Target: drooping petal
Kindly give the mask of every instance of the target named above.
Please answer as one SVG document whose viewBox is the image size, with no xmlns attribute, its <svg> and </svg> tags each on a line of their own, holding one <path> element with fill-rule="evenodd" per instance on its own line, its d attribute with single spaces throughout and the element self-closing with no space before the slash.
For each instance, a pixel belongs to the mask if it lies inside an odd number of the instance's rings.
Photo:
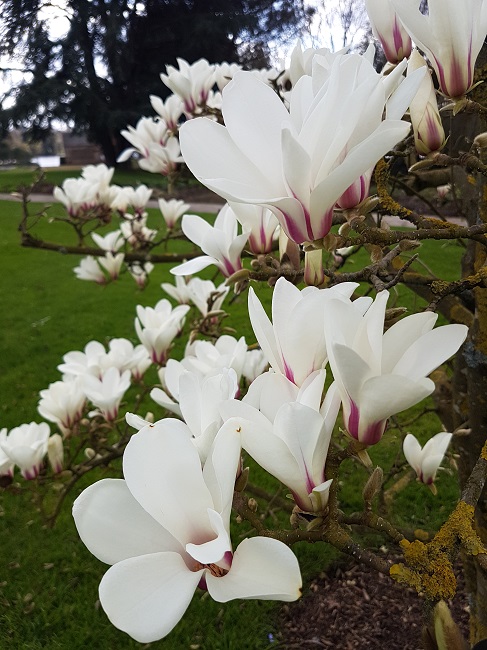
<svg viewBox="0 0 487 650">
<path fill-rule="evenodd" d="M 238 598 L 246 599 L 251 598 L 258 598 L 268 600 L 294 601 L 300 597 L 302 582 L 298 562 L 292 551 L 283 543 L 270 538 L 254 537 L 243 541 L 237 548 L 233 557 L 232 565 L 228 574 L 218 578 L 207 574 L 206 580 L 209 593 L 217 602 L 225 602 Z"/>
<path fill-rule="evenodd" d="M 199 544 L 190 543 L 186 545 L 186 550 L 194 559 L 203 564 L 211 564 L 220 562 L 226 553 L 231 551 L 231 544 L 228 530 L 226 525 L 219 513 L 209 508 L 208 513 L 209 519 L 216 535 L 215 539 Z"/>
<path fill-rule="evenodd" d="M 159 640 L 168 634 L 180 620 L 189 605 L 204 570 L 194 571 L 189 570 L 180 554 L 172 552 L 165 552 L 130 558 L 116 564 L 109 569 L 100 583 L 99 592 L 101 604 L 112 624 L 141 643 L 149 643 Z"/>
<path fill-rule="evenodd" d="M 146 512 L 134 498 L 128 489 L 125 481 L 120 479 L 103 479 L 84 490 L 73 504 L 73 515 L 77 529 L 81 539 L 91 553 L 100 560 L 108 564 L 114 564 L 131 557 L 166 551 L 180 552 L 182 548 L 175 538 Z"/>
</svg>

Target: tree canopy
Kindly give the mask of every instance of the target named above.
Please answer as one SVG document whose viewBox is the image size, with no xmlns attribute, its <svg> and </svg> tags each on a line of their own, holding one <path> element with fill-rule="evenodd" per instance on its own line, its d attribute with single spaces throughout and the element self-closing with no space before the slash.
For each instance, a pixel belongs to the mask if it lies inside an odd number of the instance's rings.
<svg viewBox="0 0 487 650">
<path fill-rule="evenodd" d="M 87 133 L 90 138 L 101 146 L 108 164 L 113 164 L 123 145 L 119 131 L 145 114 L 152 114 L 148 94 L 164 95 L 165 91 L 159 76 L 167 64 L 174 64 L 177 56 L 192 62 L 202 57 L 212 62 L 241 62 L 258 67 L 265 64 L 269 54 L 268 43 L 273 40 L 295 37 L 306 22 L 307 11 L 303 0 L 148 0 L 144 2 L 129 0 L 68 0 L 61 9 L 69 19 L 69 30 L 57 38 L 49 29 L 49 17 L 43 10 L 46 0 L 10 0 L 0 3 L 2 22 L 0 29 L 0 55 L 14 57 L 21 53 L 24 78 L 8 92 L 14 106 L 0 111 L 0 126 L 4 132 L 11 126 L 27 127 L 34 138 L 42 137 L 50 128 L 54 119 L 62 120 Z"/>
</svg>

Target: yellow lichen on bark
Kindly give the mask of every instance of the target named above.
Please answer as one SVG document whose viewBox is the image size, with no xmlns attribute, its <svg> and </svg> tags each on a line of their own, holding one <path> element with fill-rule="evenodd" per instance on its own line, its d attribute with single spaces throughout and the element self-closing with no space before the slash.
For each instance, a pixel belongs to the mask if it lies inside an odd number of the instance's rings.
<svg viewBox="0 0 487 650">
<path fill-rule="evenodd" d="M 471 555 L 476 555 L 487 552 L 480 539 L 473 528 L 474 508 L 461 500 L 448 519 L 431 541 L 426 544 L 418 540 L 411 542 L 403 539 L 401 546 L 404 552 L 405 564 L 401 563 L 393 565 L 390 570 L 391 577 L 400 583 L 406 583 L 429 600 L 451 599 L 454 595 L 456 590 L 456 581 L 452 566 L 456 545 L 460 543 L 467 553 Z"/>
</svg>

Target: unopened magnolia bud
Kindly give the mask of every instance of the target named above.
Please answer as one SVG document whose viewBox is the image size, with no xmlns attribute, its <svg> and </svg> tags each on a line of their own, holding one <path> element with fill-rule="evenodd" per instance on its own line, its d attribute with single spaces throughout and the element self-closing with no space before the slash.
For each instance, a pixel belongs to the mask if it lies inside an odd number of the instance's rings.
<svg viewBox="0 0 487 650">
<path fill-rule="evenodd" d="M 366 504 L 370 504 L 375 496 L 379 493 L 383 480 L 383 471 L 381 467 L 376 467 L 370 476 L 365 485 L 363 489 L 363 499 Z"/>
<path fill-rule="evenodd" d="M 154 423 L 154 415 L 151 411 L 147 412 L 144 419 L 148 422 L 153 423 Z"/>
<path fill-rule="evenodd" d="M 251 272 L 247 269 L 240 269 L 227 278 L 225 284 L 228 285 L 232 285 L 238 282 L 245 281 L 243 280 L 248 280 L 250 273 Z"/>
<path fill-rule="evenodd" d="M 371 244 L 367 244 L 365 247 L 368 252 L 369 252 L 371 261 L 372 263 L 376 263 L 380 262 L 383 258 L 383 254 L 382 250 L 380 246 Z"/>
<path fill-rule="evenodd" d="M 430 157 L 426 158 L 422 159 L 424 160 L 419 161 L 411 166 L 408 171 L 411 173 L 418 170 L 422 169 L 426 169 L 432 167 L 435 163 L 435 162 L 434 158 Z"/>
<path fill-rule="evenodd" d="M 338 231 L 339 235 L 346 237 L 350 232 L 350 225 L 346 222 L 339 227 Z"/>
<path fill-rule="evenodd" d="M 249 467 L 245 467 L 241 472 L 236 480 L 235 486 L 235 490 L 239 492 L 242 492 L 245 488 L 247 484 L 250 470 Z"/>
<path fill-rule="evenodd" d="M 359 207 L 361 213 L 365 215 L 369 213 L 376 208 L 380 201 L 379 196 L 373 196 L 369 197 L 362 202 Z"/>
<path fill-rule="evenodd" d="M 258 504 L 256 500 L 253 498 L 249 498 L 248 502 L 247 504 L 250 510 L 255 513 L 256 512 L 258 508 Z"/>
<path fill-rule="evenodd" d="M 385 321 L 388 325 L 392 321 L 396 320 L 402 316 L 407 312 L 407 308 L 399 307 L 397 308 L 391 308 L 386 310 L 385 315 Z"/>
<path fill-rule="evenodd" d="M 448 605 L 443 601 L 439 601 L 435 607 L 434 612 L 434 629 L 438 650 L 466 650 L 468 646 L 452 617 Z"/>
<path fill-rule="evenodd" d="M 290 523 L 292 528 L 295 529 L 299 528 L 300 523 L 300 519 L 298 514 L 297 512 L 293 512 L 290 517 Z"/>
<path fill-rule="evenodd" d="M 90 425 L 90 420 L 88 418 L 84 418 L 80 420 L 80 425 L 84 426 L 86 427 Z"/>
<path fill-rule="evenodd" d="M 96 455 L 96 453 L 94 449 L 90 448 L 86 448 L 84 451 L 84 453 L 85 457 L 89 460 L 92 460 Z"/>
</svg>

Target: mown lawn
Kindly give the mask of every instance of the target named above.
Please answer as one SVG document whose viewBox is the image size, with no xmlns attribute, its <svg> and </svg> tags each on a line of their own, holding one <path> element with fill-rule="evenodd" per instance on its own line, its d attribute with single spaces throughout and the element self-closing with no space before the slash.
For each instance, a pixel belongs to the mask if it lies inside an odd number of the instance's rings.
<svg viewBox="0 0 487 650">
<path fill-rule="evenodd" d="M 154 270 L 150 284 L 144 292 L 138 291 L 131 277 L 125 276 L 117 283 L 104 287 L 76 280 L 72 271 L 80 258 L 19 247 L 17 229 L 21 209 L 19 204 L 0 201 L 0 267 L 2 280 L 0 287 L 2 338 L 0 342 L 0 427 L 12 428 L 22 423 L 41 420 L 36 411 L 38 392 L 60 377 L 56 368 L 67 351 L 83 348 L 88 341 L 95 339 L 106 343 L 111 337 L 127 337 L 137 342 L 133 325 L 136 304 L 153 305 L 164 296 L 159 283 L 169 280 L 169 269 L 161 266 Z M 91 556 L 79 540 L 71 518 L 69 497 L 55 529 L 44 528 L 27 484 L 0 493 L 0 647 L 27 650 L 129 649 L 142 647 L 111 626 L 97 601 L 97 586 L 106 567 Z M 198 593 L 182 621 L 166 640 L 150 645 L 153 649 L 256 650 L 273 647 L 268 634 L 278 637 L 279 604 L 253 601 L 241 601 L 222 605 Z M 457 495 L 454 478 L 443 474 L 438 484 L 439 493 L 436 498 L 423 486 L 413 482 L 400 494 L 395 511 L 395 518 L 409 528 L 436 528 L 452 508 Z M 430 267 L 444 277 L 455 278 L 462 249 L 453 243 L 443 245 L 433 242 L 422 247 L 422 254 Z M 341 490 L 342 509 L 350 511 L 361 508 L 361 487 L 367 473 L 356 463 L 348 462 L 344 468 Z M 338 554 L 321 546 L 300 544 L 296 550 L 306 579 L 323 570 Z M 232 316 L 225 322 L 253 342 L 246 307 L 246 296 L 241 296 L 231 305 Z M 371 451 L 372 459 L 390 468 L 397 454 L 398 430 L 391 430 L 382 445 Z M 431 414 L 423 424 L 409 429 L 425 439 L 439 431 L 437 419 Z M 59 224 L 44 225 L 43 235 L 54 240 L 68 236 Z M 400 288 L 398 300 L 412 309 L 419 304 L 409 292 Z M 274 490 L 274 481 L 253 467 L 252 478 Z M 267 287 L 260 287 L 257 292 L 268 305 L 271 293 Z M 180 339 L 173 354 L 181 355 L 184 342 Z M 239 543 L 240 528 L 235 524 L 234 543 Z M 150 213 L 153 222 L 158 219 L 156 211 Z M 360 260 L 358 256 L 352 264 L 358 267 Z M 403 414 L 406 421 L 412 414 Z"/>
</svg>

